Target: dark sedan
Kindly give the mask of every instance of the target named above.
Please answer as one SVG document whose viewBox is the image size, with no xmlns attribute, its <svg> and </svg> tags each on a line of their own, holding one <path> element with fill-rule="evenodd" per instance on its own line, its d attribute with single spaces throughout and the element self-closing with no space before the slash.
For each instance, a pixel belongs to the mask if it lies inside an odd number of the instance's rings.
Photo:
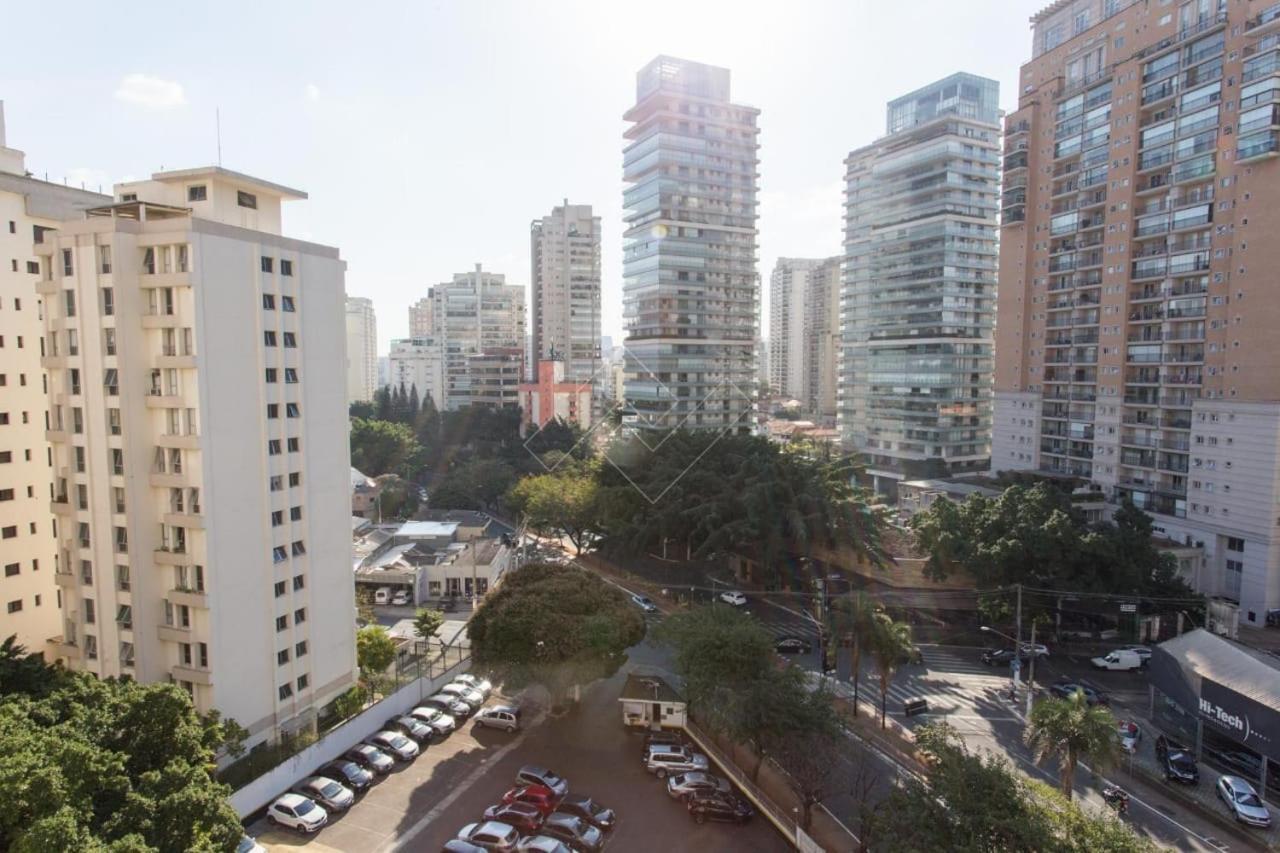
<svg viewBox="0 0 1280 853">
<path fill-rule="evenodd" d="M 992 666 L 1001 665 L 1008 666 L 1015 657 L 1013 650 L 1009 649 L 990 649 L 983 653 L 981 657 L 982 663 Z"/>
<path fill-rule="evenodd" d="M 1109 704 L 1109 699 L 1103 694 L 1090 687 L 1072 682 L 1060 682 L 1050 686 L 1050 693 L 1061 699 L 1068 699 L 1078 692 L 1083 693 L 1086 703 L 1090 706 L 1101 704 L 1105 705 Z"/>
<path fill-rule="evenodd" d="M 568 795 L 559 804 L 557 811 L 578 817 L 590 824 L 606 832 L 612 831 L 616 824 L 616 815 L 613 810 L 605 807 L 588 796 L 576 795 Z"/>
<path fill-rule="evenodd" d="M 698 793 L 690 797 L 687 804 L 688 811 L 699 824 L 709 820 L 724 822 L 744 823 L 752 817 L 754 810 L 746 801 L 732 794 L 715 792 L 717 793 Z"/>
<path fill-rule="evenodd" d="M 1155 742 L 1155 750 L 1158 763 L 1166 781 L 1175 781 L 1197 786 L 1199 780 L 1199 771 L 1191 752 L 1188 748 L 1168 738 L 1164 735 L 1160 735 Z"/>
<path fill-rule="evenodd" d="M 353 761 L 345 759 L 338 759 L 322 766 L 316 771 L 316 775 L 326 776 L 343 784 L 358 794 L 369 788 L 372 783 L 374 777 L 372 772 Z"/>
<path fill-rule="evenodd" d="M 796 636 L 783 636 L 778 639 L 775 644 L 775 651 L 780 654 L 807 654 L 811 652 L 813 647 L 810 641 L 804 638 Z"/>
<path fill-rule="evenodd" d="M 523 834 L 529 834 L 536 833 L 541 827 L 543 820 L 543 813 L 534 805 L 521 802 L 513 802 L 508 804 L 500 804 L 489 807 L 484 813 L 484 821 L 497 821 L 514 827 Z"/>
</svg>

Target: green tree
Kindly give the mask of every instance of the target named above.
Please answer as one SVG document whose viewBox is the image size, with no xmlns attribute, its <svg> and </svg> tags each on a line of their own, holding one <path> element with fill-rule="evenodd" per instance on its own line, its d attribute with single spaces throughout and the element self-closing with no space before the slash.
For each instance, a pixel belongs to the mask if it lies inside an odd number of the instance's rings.
<svg viewBox="0 0 1280 853">
<path fill-rule="evenodd" d="M 598 530 L 598 488 L 593 469 L 572 467 L 563 471 L 527 477 L 519 481 L 508 495 L 507 503 L 527 520 L 531 527 L 543 535 L 563 536 L 569 538 L 580 556 L 589 536 Z"/>
<path fill-rule="evenodd" d="M 444 623 L 445 615 L 441 610 L 430 608 L 419 608 L 416 612 L 414 623 L 416 633 L 424 643 L 429 641 Z"/>
<path fill-rule="evenodd" d="M 801 805 L 801 827 L 807 831 L 812 825 L 812 809 L 830 794 L 835 781 L 838 762 L 832 758 L 842 746 L 834 727 L 814 728 L 811 721 L 806 727 L 792 730 L 782 737 L 774 758 L 786 774 L 788 785 Z M 830 697 L 819 691 L 811 702 L 815 708 L 825 708 L 830 715 Z"/>
<path fill-rule="evenodd" d="M 389 473 L 404 473 L 409 465 L 417 459 L 421 451 L 412 430 L 402 424 L 379 420 L 352 419 L 350 433 L 351 465 L 372 478 Z"/>
<path fill-rule="evenodd" d="M 62 672 L 46 664 L 41 654 L 28 652 L 24 646 L 17 642 L 17 635 L 10 635 L 0 645 L 0 696 L 19 694 L 41 696 L 46 694 L 60 683 Z"/>
<path fill-rule="evenodd" d="M 591 442 L 581 441 L 584 431 L 575 423 L 569 423 L 559 417 L 548 422 L 531 434 L 525 441 L 525 445 L 530 452 L 538 456 L 553 451 L 569 454 L 581 459 L 591 455 Z"/>
<path fill-rule="evenodd" d="M 349 404 L 349 417 L 353 419 L 357 418 L 369 420 L 377 418 L 377 407 L 375 403 L 368 401 L 355 401 Z"/>
<path fill-rule="evenodd" d="M 366 701 L 365 691 L 360 686 L 354 686 L 335 698 L 333 705 L 333 711 L 339 719 L 349 719 L 362 711 Z"/>
<path fill-rule="evenodd" d="M 859 714 L 861 666 L 863 654 L 870 646 L 879 607 L 864 591 L 854 590 L 847 596 L 834 599 L 828 615 L 828 625 L 833 639 L 837 640 L 845 638 L 850 642 L 853 692 L 853 717 Z"/>
<path fill-rule="evenodd" d="M 356 631 L 357 663 L 367 688 L 372 692 L 375 688 L 377 680 L 382 677 L 395 659 L 395 643 L 383 627 L 376 625 L 370 625 Z"/>
<path fill-rule="evenodd" d="M 894 620 L 886 612 L 875 613 L 869 637 L 869 648 L 879 684 L 880 694 L 880 719 L 882 728 L 886 726 L 887 706 L 887 697 L 890 684 L 899 666 L 909 658 L 913 650 L 910 627 L 907 623 Z"/>
<path fill-rule="evenodd" d="M 625 659 L 624 651 L 644 638 L 645 624 L 640 612 L 623 592 L 593 574 L 576 567 L 530 563 L 509 574 L 503 584 L 488 595 L 467 626 L 475 665 L 496 671 L 505 683 L 516 688 L 532 682 L 546 686 L 557 704 L 562 703 L 570 687 L 613 674 Z"/>
<path fill-rule="evenodd" d="M 411 518 L 417 510 L 419 503 L 417 487 L 403 478 L 394 474 L 385 474 L 378 477 L 377 481 L 381 489 L 377 499 L 377 503 L 381 519 Z"/>
<path fill-rule="evenodd" d="M 1048 698 L 1038 702 L 1032 709 L 1025 734 L 1025 739 L 1036 761 L 1042 763 L 1052 758 L 1058 759 L 1061 791 L 1067 799 L 1072 798 L 1075 772 L 1080 761 L 1089 760 L 1100 769 L 1113 765 L 1116 759 L 1118 747 L 1115 735 L 1115 720 L 1111 712 L 1101 705 L 1090 707 L 1087 703 L 1083 691 L 1078 690 L 1067 699 Z"/>
<path fill-rule="evenodd" d="M 433 488 L 428 497 L 428 504 L 433 508 L 482 510 L 493 508 L 500 497 L 506 494 L 515 483 L 515 473 L 512 467 L 502 460 L 487 458 L 474 460 L 452 468 Z"/>
</svg>

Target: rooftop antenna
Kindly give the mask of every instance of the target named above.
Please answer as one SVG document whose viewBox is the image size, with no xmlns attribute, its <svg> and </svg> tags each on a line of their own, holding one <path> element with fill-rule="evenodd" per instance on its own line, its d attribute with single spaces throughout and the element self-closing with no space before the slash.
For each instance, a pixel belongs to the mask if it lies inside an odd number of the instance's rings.
<svg viewBox="0 0 1280 853">
<path fill-rule="evenodd" d="M 220 131 L 220 109 L 215 107 L 216 138 L 217 144 L 217 164 L 220 168 L 222 164 L 221 134 Z"/>
</svg>

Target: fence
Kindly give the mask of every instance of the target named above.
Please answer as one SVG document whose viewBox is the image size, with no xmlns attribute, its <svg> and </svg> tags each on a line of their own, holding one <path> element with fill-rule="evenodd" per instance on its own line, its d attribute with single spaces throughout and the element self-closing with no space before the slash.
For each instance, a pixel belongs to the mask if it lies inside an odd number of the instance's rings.
<svg viewBox="0 0 1280 853">
<path fill-rule="evenodd" d="M 756 807 L 762 813 L 777 827 L 784 837 L 793 843 L 796 839 L 797 827 L 793 818 L 776 805 L 769 796 L 764 793 L 736 763 L 732 756 L 722 751 L 712 738 L 701 730 L 691 721 L 686 721 L 685 730 L 704 753 L 711 758 Z"/>
<path fill-rule="evenodd" d="M 232 793 L 230 803 L 242 819 L 264 807 L 291 785 L 325 762 L 332 760 L 358 742 L 383 728 L 388 717 L 405 713 L 465 669 L 469 663 L 469 648 L 456 648 L 452 653 L 447 646 L 439 655 L 408 655 L 403 666 L 397 660 L 389 684 L 397 688 L 356 715 L 333 726 L 322 734 L 316 741 L 250 781 Z M 408 678 L 409 673 L 419 673 L 417 678 Z"/>
</svg>

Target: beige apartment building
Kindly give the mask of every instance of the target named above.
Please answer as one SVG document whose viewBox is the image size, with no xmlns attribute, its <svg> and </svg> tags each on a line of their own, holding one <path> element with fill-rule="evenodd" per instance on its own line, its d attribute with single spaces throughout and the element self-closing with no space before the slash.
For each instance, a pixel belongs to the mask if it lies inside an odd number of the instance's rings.
<svg viewBox="0 0 1280 853">
<path fill-rule="evenodd" d="M 840 296 L 842 277 L 842 255 L 822 260 L 810 273 L 803 314 L 802 335 L 804 342 L 802 376 L 802 400 L 806 410 L 821 423 L 832 424 L 836 420 L 840 345 Z"/>
<path fill-rule="evenodd" d="M 992 467 L 1073 474 L 1101 485 L 1113 503 L 1128 499 L 1153 514 L 1159 533 L 1203 550 L 1206 565 L 1197 580 L 1203 592 L 1239 602 L 1241 624 L 1262 625 L 1267 610 L 1280 607 L 1280 299 L 1275 286 L 1280 260 L 1280 168 L 1276 161 L 1280 123 L 1280 4 L 1250 0 L 1171 2 L 1062 0 L 1033 16 L 1033 57 L 1021 70 L 1018 107 L 1006 117 Z"/>
<path fill-rule="evenodd" d="M 531 223 L 531 322 L 532 348 L 529 371 L 533 378 L 542 375 L 537 365 L 545 360 L 562 362 L 565 375 L 572 381 L 594 383 L 601 368 L 601 219 L 593 215 L 591 205 L 570 205 L 567 199 L 549 214 Z"/>
<path fill-rule="evenodd" d="M 311 725 L 317 710 L 355 683 L 354 596 L 351 573 L 349 457 L 344 372 L 344 268 L 337 249 L 284 237 L 281 228 L 281 204 L 305 193 L 218 167 L 156 173 L 150 180 L 117 185 L 114 199 L 47 233 L 33 248 L 40 269 L 35 288 L 44 300 L 43 368 L 48 372 L 48 430 L 54 486 L 50 507 L 57 517 L 56 581 L 62 592 L 62 622 L 51 653 L 74 668 L 96 674 L 177 683 L 191 694 L 199 711 L 217 709 L 249 729 L 251 743 Z"/>
<path fill-rule="evenodd" d="M 51 480 L 45 421 L 48 407 L 45 392 L 46 375 L 40 361 L 43 301 L 35 290 L 40 268 L 32 246 L 67 219 L 83 215 L 83 210 L 109 202 L 109 197 L 28 178 L 24 152 L 6 147 L 3 105 L 0 101 L 0 562 L 3 566 L 0 593 L 0 641 L 12 635 L 30 652 L 43 652 L 48 639 L 58 633 L 61 620 L 54 571 L 56 549 L 50 508 Z"/>
<path fill-rule="evenodd" d="M 370 402 L 377 387 L 377 335 L 376 318 L 372 300 L 364 297 L 346 297 L 346 374 L 348 402 Z"/>
<path fill-rule="evenodd" d="M 769 385 L 773 393 L 784 397 L 800 399 L 804 394 L 806 342 L 803 333 L 812 274 L 824 262 L 819 259 L 779 257 L 770 275 L 769 342 Z"/>
<path fill-rule="evenodd" d="M 408 308 L 409 319 L 410 337 L 415 338 L 431 337 L 434 321 L 432 307 L 432 298 L 428 296 L 420 299 Z"/>
</svg>

